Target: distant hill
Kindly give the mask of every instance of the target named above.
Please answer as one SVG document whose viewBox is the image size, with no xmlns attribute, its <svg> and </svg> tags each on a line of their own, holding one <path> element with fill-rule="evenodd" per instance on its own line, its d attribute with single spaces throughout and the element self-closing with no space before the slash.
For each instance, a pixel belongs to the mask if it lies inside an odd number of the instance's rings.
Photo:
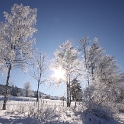
<svg viewBox="0 0 124 124">
<path fill-rule="evenodd" d="M 16 87 L 18 86 L 13 85 L 12 86 L 8 86 L 8 94 L 12 96 L 23 96 L 24 98 L 25 94 L 25 89 L 21 88 Z M 44 99 L 48 99 L 57 100 L 61 99 L 57 96 L 53 96 L 45 94 L 39 91 L 39 96 Z M 0 95 L 4 95 L 5 89 L 5 85 L 0 84 Z M 31 94 L 30 96 L 35 98 L 36 96 L 36 91 L 32 90 L 31 91 L 30 90 Z"/>
</svg>

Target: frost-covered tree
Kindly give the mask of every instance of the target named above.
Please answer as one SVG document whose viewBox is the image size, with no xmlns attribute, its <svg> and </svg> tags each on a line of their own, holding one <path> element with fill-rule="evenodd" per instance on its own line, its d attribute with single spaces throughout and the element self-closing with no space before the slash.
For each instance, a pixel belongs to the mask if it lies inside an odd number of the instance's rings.
<svg viewBox="0 0 124 124">
<path fill-rule="evenodd" d="M 40 84 L 41 84 L 46 81 L 45 77 L 46 79 L 46 70 L 48 69 L 47 64 L 46 54 L 42 52 L 41 51 L 39 55 L 36 55 L 35 59 L 34 60 L 32 65 L 31 63 L 31 66 L 30 73 L 33 78 L 37 81 L 37 93 L 36 95 L 37 99 L 37 103 L 39 100 L 39 90 Z"/>
<path fill-rule="evenodd" d="M 115 103 L 117 101 L 121 94 L 121 89 L 123 86 L 124 79 L 124 75 L 121 72 L 118 65 L 117 64 L 117 63 L 113 56 L 107 55 L 103 55 L 105 56 L 102 56 L 97 64 L 97 67 L 95 71 L 95 86 L 96 90 L 94 91 L 93 96 L 96 102 L 97 100 L 97 103 L 102 104 L 107 104 L 109 102 Z"/>
<path fill-rule="evenodd" d="M 24 85 L 24 88 L 25 96 L 28 97 L 32 95 L 31 88 L 31 83 L 30 82 L 26 82 Z"/>
<path fill-rule="evenodd" d="M 81 41 L 79 38 L 79 45 L 80 43 L 79 52 L 80 52 L 82 56 L 82 60 L 86 69 L 87 74 L 86 78 L 88 85 L 87 89 L 86 87 L 87 93 L 86 92 L 87 96 L 87 100 L 89 101 L 89 105 L 91 103 L 92 99 L 92 91 L 91 93 L 89 89 L 91 84 L 94 84 L 95 80 L 94 78 L 95 76 L 95 70 L 97 67 L 97 62 L 98 62 L 100 57 L 102 56 L 104 51 L 102 47 L 101 48 L 98 42 L 98 39 L 96 38 L 94 38 L 93 43 L 90 43 L 87 37 L 84 37 Z"/>
<path fill-rule="evenodd" d="M 109 108 L 113 105 L 118 102 L 122 93 L 121 87 L 123 87 L 124 77 L 123 73 L 120 70 L 119 66 L 118 66 L 116 61 L 113 56 L 107 55 L 105 55 L 104 50 L 99 44 L 97 38 L 94 38 L 94 40 L 92 44 L 88 44 L 88 38 L 84 37 L 84 39 L 79 41 L 80 43 L 81 49 L 80 47 L 80 52 L 82 52 L 83 60 L 85 64 L 86 70 L 88 72 L 87 75 L 88 84 L 89 84 L 84 93 L 86 97 L 84 98 L 85 100 L 89 105 L 89 107 L 93 106 L 91 104 L 95 102 L 96 103 L 99 105 L 103 105 L 109 107 Z"/>
<path fill-rule="evenodd" d="M 60 46 L 60 50 L 56 50 L 54 53 L 55 57 L 55 59 L 53 59 L 51 64 L 50 67 L 53 71 L 54 70 L 56 69 L 58 73 L 55 76 L 55 80 L 53 81 L 57 82 L 58 80 L 58 83 L 65 82 L 67 87 L 67 107 L 70 107 L 71 101 L 71 94 L 70 90 L 71 82 L 74 78 L 79 78 L 79 77 L 82 73 L 83 71 L 81 70 L 82 66 L 81 61 L 79 61 L 78 56 L 78 51 L 72 46 L 71 42 L 67 41 Z"/>
<path fill-rule="evenodd" d="M 90 45 L 89 41 L 87 37 L 84 37 L 81 41 L 79 38 L 79 42 L 80 46 L 79 50 L 82 54 L 83 63 L 84 63 L 86 68 L 87 74 L 87 79 L 88 85 L 92 84 L 90 83 L 93 82 L 94 78 L 94 72 L 97 66 L 97 62 L 98 62 L 100 57 L 103 55 L 104 49 L 101 47 L 100 46 L 98 42 L 98 38 L 94 38 L 93 43 Z"/>
<path fill-rule="evenodd" d="M 88 37 L 84 37 L 83 39 L 78 39 L 79 45 L 80 45 L 79 49 L 78 49 L 82 56 L 82 58 L 87 74 L 86 79 L 89 86 L 89 82 L 90 78 L 89 80 L 90 76 L 89 78 L 89 72 L 88 59 L 88 48 L 89 42 Z"/>
<path fill-rule="evenodd" d="M 36 22 L 37 10 L 38 9 L 32 9 L 28 6 L 18 5 L 19 4 L 14 4 L 14 5 L 11 9 L 11 14 L 4 12 L 5 22 L 6 23 L 0 23 L 0 69 L 2 73 L 5 72 L 7 72 L 7 77 L 6 82 L 5 93 L 4 97 L 3 110 L 7 109 L 6 108 L 7 97 L 8 87 L 10 75 L 12 68 L 17 67 L 22 69 L 25 70 L 27 62 L 31 60 L 32 58 L 33 52 L 33 48 L 35 41 L 36 40 L 32 39 L 33 34 L 37 31 L 35 27 L 34 26 Z"/>
<path fill-rule="evenodd" d="M 88 52 L 88 60 L 89 74 L 91 78 L 90 79 L 93 84 L 94 80 L 94 76 L 95 70 L 97 67 L 97 63 L 98 63 L 100 58 L 104 55 L 103 54 L 104 51 L 102 47 L 101 48 L 98 42 L 98 39 L 96 38 L 94 38 L 93 43 L 92 43 L 90 47 L 89 45 Z"/>
</svg>

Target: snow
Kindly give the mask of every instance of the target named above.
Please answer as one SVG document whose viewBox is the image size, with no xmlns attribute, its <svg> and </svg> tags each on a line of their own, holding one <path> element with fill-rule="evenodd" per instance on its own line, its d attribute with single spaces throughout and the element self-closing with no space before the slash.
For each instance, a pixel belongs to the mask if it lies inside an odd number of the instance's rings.
<svg viewBox="0 0 124 124">
<path fill-rule="evenodd" d="M 119 113 L 119 116 L 121 120 L 118 122 L 112 119 L 100 118 L 100 115 L 97 115 L 95 112 L 93 115 L 93 112 L 88 112 L 85 108 L 83 111 L 83 107 L 80 105 L 78 103 L 76 109 L 74 106 L 74 102 L 72 102 L 72 107 L 69 108 L 65 106 L 63 108 L 63 102 L 59 100 L 56 100 L 42 99 L 42 103 L 41 101 L 40 106 L 39 112 L 38 114 L 37 106 L 35 100 L 36 100 L 35 98 L 17 97 L 10 97 L 10 98 L 7 103 L 7 110 L 0 110 L 0 124 L 120 124 L 124 124 L 124 113 L 122 112 Z M 0 108 L 2 108 L 2 102 L 3 104 L 2 95 L 0 98 Z"/>
<path fill-rule="evenodd" d="M 121 120 L 121 124 L 122 122 L 124 124 L 124 113 L 120 113 L 119 116 Z"/>
</svg>

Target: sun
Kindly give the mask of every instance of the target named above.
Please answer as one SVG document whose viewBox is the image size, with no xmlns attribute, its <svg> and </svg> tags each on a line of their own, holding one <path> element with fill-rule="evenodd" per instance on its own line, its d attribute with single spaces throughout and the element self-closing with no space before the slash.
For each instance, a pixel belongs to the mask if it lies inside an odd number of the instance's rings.
<svg viewBox="0 0 124 124">
<path fill-rule="evenodd" d="M 51 76 L 57 79 L 58 80 L 64 80 L 65 78 L 65 71 L 61 68 L 63 67 L 58 67 L 58 68 L 53 70 L 54 72 L 55 73 Z"/>
</svg>

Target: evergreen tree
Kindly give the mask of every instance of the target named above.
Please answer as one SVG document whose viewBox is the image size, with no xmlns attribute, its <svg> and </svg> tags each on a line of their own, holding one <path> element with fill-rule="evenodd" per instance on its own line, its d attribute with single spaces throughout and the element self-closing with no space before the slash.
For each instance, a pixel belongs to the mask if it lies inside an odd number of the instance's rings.
<svg viewBox="0 0 124 124">
<path fill-rule="evenodd" d="M 79 81 L 77 79 L 73 79 L 75 80 L 72 80 L 71 87 L 71 92 L 72 100 L 78 101 L 81 100 L 82 96 L 81 95 L 82 91 Z"/>
<path fill-rule="evenodd" d="M 13 96 L 18 96 L 19 90 L 18 92 L 18 87 L 13 85 L 12 84 L 10 94 Z"/>
</svg>

